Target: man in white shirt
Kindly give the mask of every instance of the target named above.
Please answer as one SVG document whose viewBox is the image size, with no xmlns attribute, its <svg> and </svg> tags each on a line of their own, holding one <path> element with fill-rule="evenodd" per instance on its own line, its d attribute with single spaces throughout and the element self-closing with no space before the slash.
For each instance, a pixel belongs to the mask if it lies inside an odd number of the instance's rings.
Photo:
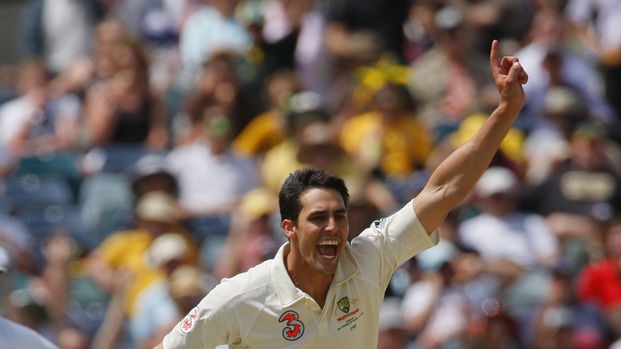
<svg viewBox="0 0 621 349">
<path fill-rule="evenodd" d="M 450 211 L 464 199 L 489 164 L 498 147 L 515 120 L 525 101 L 522 85 L 528 80 L 516 57 L 497 58 L 498 42 L 493 41 L 490 60 L 495 82 L 501 97 L 499 105 L 479 131 L 438 166 L 421 192 L 410 202 L 391 216 L 374 222 L 350 243 L 347 210 L 349 195 L 343 180 L 316 169 L 301 169 L 291 174 L 284 182 L 279 194 L 281 227 L 288 240 L 280 249 L 274 258 L 232 278 L 223 280 L 168 334 L 157 348 L 213 348 L 226 343 L 231 348 L 376 348 L 378 341 L 379 312 L 390 277 L 400 265 L 417 253 L 434 245 L 438 240 L 436 229 Z"/>
<path fill-rule="evenodd" d="M 462 244 L 478 251 L 484 260 L 492 264 L 510 263 L 524 271 L 536 268 L 552 268 L 559 262 L 559 248 L 557 239 L 547 225 L 543 216 L 535 213 L 526 212 L 518 210 L 518 192 L 520 184 L 517 177 L 510 169 L 498 166 L 488 168 L 474 188 L 475 202 L 481 211 L 478 215 L 464 220 L 458 229 L 458 237 Z"/>
</svg>

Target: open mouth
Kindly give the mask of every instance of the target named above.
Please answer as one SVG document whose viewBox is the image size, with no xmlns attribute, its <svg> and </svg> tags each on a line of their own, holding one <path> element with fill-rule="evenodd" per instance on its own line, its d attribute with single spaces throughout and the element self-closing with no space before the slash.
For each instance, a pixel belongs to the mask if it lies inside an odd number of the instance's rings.
<svg viewBox="0 0 621 349">
<path fill-rule="evenodd" d="M 321 256 L 326 259 L 332 259 L 336 258 L 339 242 L 337 239 L 327 239 L 329 240 L 324 240 L 319 243 L 317 249 Z"/>
</svg>

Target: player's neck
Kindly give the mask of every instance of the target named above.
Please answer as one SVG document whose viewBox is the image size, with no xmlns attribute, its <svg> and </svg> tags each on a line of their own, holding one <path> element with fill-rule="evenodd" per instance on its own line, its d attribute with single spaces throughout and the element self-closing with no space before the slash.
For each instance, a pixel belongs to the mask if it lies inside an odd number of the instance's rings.
<svg viewBox="0 0 621 349">
<path fill-rule="evenodd" d="M 301 290 L 308 294 L 312 298 L 313 298 L 322 309 L 324 306 L 331 281 L 331 279 L 326 279 L 325 277 L 315 278 L 298 278 L 294 275 L 291 275 L 292 280 L 297 287 Z"/>
<path fill-rule="evenodd" d="M 285 257 L 285 262 L 286 268 L 291 279 L 295 286 L 307 294 L 316 301 L 321 308 L 323 308 L 331 282 L 333 278 L 333 274 L 325 274 L 319 273 L 313 270 L 305 263 L 295 258 L 289 258 Z"/>
</svg>

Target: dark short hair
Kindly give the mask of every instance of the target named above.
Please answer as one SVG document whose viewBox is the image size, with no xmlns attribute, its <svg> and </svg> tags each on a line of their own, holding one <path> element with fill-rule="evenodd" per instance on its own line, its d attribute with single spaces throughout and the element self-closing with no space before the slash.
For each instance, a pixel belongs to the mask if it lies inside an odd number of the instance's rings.
<svg viewBox="0 0 621 349">
<path fill-rule="evenodd" d="M 303 168 L 295 171 L 287 177 L 281 187 L 279 194 L 279 203 L 281 220 L 289 219 L 296 223 L 302 207 L 300 199 L 303 194 L 313 188 L 323 188 L 336 190 L 341 196 L 346 207 L 348 206 L 349 196 L 348 190 L 343 179 L 316 168 Z"/>
</svg>

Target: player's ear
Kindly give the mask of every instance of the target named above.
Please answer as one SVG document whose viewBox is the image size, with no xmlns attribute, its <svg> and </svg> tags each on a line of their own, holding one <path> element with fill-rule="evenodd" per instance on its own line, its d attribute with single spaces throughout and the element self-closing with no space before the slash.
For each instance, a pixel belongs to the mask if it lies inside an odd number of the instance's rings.
<svg viewBox="0 0 621 349">
<path fill-rule="evenodd" d="M 281 226 L 284 232 L 285 236 L 289 239 L 290 239 L 296 236 L 297 234 L 296 235 L 295 225 L 293 221 L 289 219 L 285 219 L 281 221 Z"/>
</svg>

